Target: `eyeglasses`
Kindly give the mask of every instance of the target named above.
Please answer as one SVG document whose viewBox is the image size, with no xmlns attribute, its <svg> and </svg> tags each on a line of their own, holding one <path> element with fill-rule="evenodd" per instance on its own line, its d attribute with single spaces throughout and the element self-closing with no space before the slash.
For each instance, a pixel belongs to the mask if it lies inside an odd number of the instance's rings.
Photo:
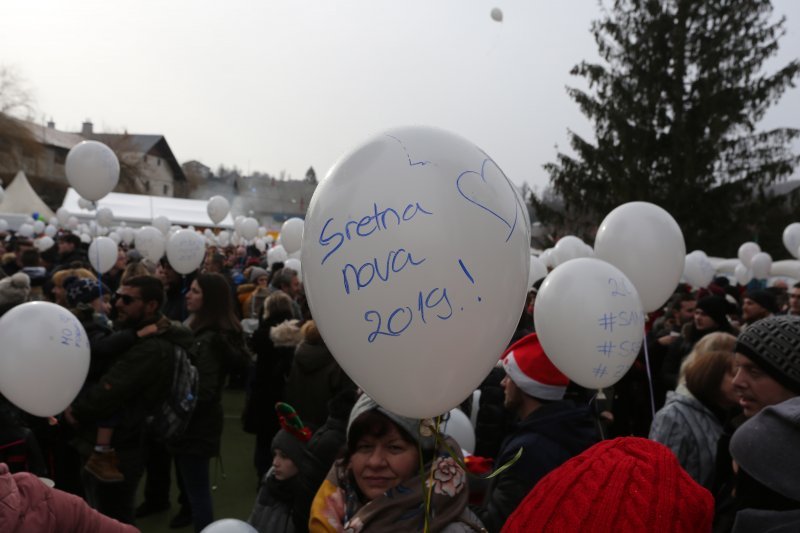
<svg viewBox="0 0 800 533">
<path fill-rule="evenodd" d="M 124 305 L 130 305 L 133 301 L 138 300 L 142 300 L 142 298 L 116 292 L 114 295 L 115 300 L 121 300 Z"/>
</svg>

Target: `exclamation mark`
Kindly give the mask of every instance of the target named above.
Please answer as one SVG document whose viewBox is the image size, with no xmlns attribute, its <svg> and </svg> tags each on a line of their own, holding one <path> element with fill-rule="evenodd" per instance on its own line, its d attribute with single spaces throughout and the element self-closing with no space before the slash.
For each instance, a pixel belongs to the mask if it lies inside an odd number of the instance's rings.
<svg viewBox="0 0 800 533">
<path fill-rule="evenodd" d="M 463 272 L 473 285 L 475 285 L 475 281 L 474 279 L 461 259 L 459 259 L 458 262 Z M 477 299 L 480 303 L 482 300 L 480 296 L 479 295 Z"/>
</svg>

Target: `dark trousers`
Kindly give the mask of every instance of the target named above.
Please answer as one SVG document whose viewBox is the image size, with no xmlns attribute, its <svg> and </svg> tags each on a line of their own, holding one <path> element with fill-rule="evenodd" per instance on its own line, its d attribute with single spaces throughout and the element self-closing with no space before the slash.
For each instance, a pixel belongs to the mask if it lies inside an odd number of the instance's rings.
<svg viewBox="0 0 800 533">
<path fill-rule="evenodd" d="M 146 477 L 144 495 L 145 502 L 155 507 L 159 507 L 170 503 L 170 491 L 172 460 L 172 456 L 167 450 L 165 445 L 149 438 L 146 445 L 147 446 Z"/>
<path fill-rule="evenodd" d="M 117 449 L 116 453 L 119 460 L 119 469 L 123 474 L 125 478 L 123 482 L 107 483 L 102 482 L 86 471 L 82 469 L 81 474 L 86 499 L 90 506 L 105 515 L 127 524 L 134 524 L 134 517 L 135 501 L 138 485 L 144 470 L 144 461 L 141 451 L 137 449 Z"/>
<path fill-rule="evenodd" d="M 181 479 L 183 488 L 191 506 L 193 523 L 196 532 L 200 532 L 204 527 L 213 522 L 213 506 L 210 482 L 210 458 L 196 455 L 176 454 L 175 459 L 179 475 Z"/>
</svg>

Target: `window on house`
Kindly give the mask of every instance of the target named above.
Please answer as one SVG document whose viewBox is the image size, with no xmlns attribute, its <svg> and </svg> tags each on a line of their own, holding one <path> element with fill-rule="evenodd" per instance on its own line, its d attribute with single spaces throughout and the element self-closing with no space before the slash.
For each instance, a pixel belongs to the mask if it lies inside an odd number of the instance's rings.
<svg viewBox="0 0 800 533">
<path fill-rule="evenodd" d="M 156 160 L 157 162 L 157 166 L 160 166 L 161 161 L 158 157 Z"/>
<path fill-rule="evenodd" d="M 166 185 L 166 183 L 163 187 L 163 194 L 166 195 L 169 193 L 169 185 Z"/>
<path fill-rule="evenodd" d="M 146 164 L 148 161 L 148 156 L 146 155 L 144 155 L 143 160 Z"/>
</svg>

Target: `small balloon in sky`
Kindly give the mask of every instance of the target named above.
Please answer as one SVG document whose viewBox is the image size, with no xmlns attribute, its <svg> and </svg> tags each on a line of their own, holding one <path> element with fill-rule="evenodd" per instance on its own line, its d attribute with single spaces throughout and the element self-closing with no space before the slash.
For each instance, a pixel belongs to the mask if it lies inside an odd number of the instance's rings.
<svg viewBox="0 0 800 533">
<path fill-rule="evenodd" d="M 496 7 L 492 9 L 490 14 L 492 19 L 497 22 L 502 22 L 503 18 L 503 13 L 501 9 Z"/>
</svg>

